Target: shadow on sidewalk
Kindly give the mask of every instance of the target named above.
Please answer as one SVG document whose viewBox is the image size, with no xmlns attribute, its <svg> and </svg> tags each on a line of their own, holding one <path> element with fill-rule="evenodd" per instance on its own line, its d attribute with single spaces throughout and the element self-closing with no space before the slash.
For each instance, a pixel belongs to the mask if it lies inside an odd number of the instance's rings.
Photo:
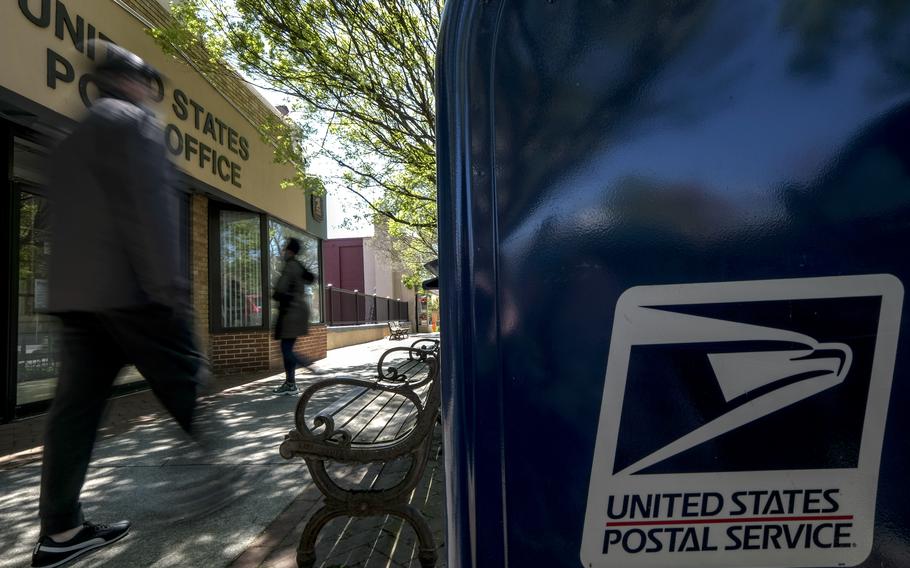
<svg viewBox="0 0 910 568">
<path fill-rule="evenodd" d="M 239 558 L 285 510 L 302 499 L 311 501 L 307 512 L 321 499 L 302 460 L 285 461 L 277 453 L 278 446 L 292 426 L 297 396 L 274 396 L 270 391 L 284 379 L 273 372 L 237 378 L 234 384 L 227 377 L 218 392 L 206 398 L 206 406 L 219 425 L 213 454 L 203 461 L 190 452 L 179 427 L 162 412 L 150 392 L 115 399 L 108 410 L 106 435 L 96 446 L 83 495 L 86 518 L 99 522 L 128 518 L 134 522 L 131 534 L 115 545 L 95 553 L 81 565 L 119 567 L 226 566 Z M 0 558 L 0 568 L 27 566 L 38 534 L 37 511 L 40 461 L 33 460 L 0 469 L 0 546 L 5 552 Z M 175 520 L 169 514 L 174 497 L 173 487 L 235 473 L 242 469 L 247 493 L 221 510 L 194 520 Z M 315 366 L 325 375 L 297 372 L 301 388 L 331 376 L 374 376 L 380 352 L 398 342 L 379 341 L 374 344 L 336 350 Z M 332 403 L 339 393 L 324 392 L 312 402 L 320 406 Z M 298 515 L 292 526 L 304 520 Z"/>
</svg>

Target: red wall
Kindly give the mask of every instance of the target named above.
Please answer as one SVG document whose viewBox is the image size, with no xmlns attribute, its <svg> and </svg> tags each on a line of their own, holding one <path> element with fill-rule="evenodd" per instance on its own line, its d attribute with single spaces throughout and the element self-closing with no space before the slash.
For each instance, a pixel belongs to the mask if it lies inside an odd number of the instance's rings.
<svg viewBox="0 0 910 568">
<path fill-rule="evenodd" d="M 324 284 L 342 289 L 364 291 L 363 238 L 344 238 L 342 239 L 328 239 L 323 241 L 323 264 Z"/>
</svg>

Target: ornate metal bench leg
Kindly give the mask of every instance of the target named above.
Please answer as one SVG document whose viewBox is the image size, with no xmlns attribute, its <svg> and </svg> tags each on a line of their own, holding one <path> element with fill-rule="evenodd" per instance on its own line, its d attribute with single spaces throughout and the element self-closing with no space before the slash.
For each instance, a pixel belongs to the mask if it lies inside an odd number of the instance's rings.
<svg viewBox="0 0 910 568">
<path fill-rule="evenodd" d="M 435 568 L 438 557 L 435 541 L 428 523 L 421 513 L 414 507 L 408 504 L 398 504 L 400 505 L 382 506 L 365 514 L 356 512 L 345 507 L 323 505 L 308 521 L 301 536 L 297 551 L 297 568 L 312 568 L 316 563 L 315 545 L 320 532 L 328 522 L 339 516 L 369 516 L 385 514 L 392 514 L 400 518 L 411 526 L 418 538 L 418 558 L 422 568 Z"/>
<path fill-rule="evenodd" d="M 434 568 L 437 561 L 437 551 L 433 535 L 428 523 L 421 513 L 414 507 L 408 504 L 394 506 L 391 511 L 412 526 L 418 538 L 419 545 L 418 558 L 422 568 Z"/>
<path fill-rule="evenodd" d="M 338 509 L 324 504 L 310 519 L 307 523 L 301 536 L 297 551 L 297 564 L 298 568 L 312 568 L 316 562 L 315 545 L 319 533 L 326 524 L 334 518 L 344 513 Z"/>
<path fill-rule="evenodd" d="M 437 553 L 435 549 L 430 550 L 421 548 L 418 553 L 418 558 L 420 562 L 421 568 L 435 568 L 437 560 Z"/>
</svg>

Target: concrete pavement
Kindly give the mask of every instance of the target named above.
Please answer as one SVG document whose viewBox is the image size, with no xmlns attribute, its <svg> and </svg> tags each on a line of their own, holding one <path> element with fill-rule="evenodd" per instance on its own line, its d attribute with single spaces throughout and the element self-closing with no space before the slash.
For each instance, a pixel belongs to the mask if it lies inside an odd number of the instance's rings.
<svg viewBox="0 0 910 568">
<path fill-rule="evenodd" d="M 270 391 L 282 381 L 281 375 L 273 375 L 229 388 L 207 399 L 220 424 L 215 457 L 206 459 L 192 456 L 178 427 L 160 411 L 135 423 L 131 428 L 100 441 L 96 447 L 83 495 L 86 518 L 97 523 L 125 518 L 133 521 L 132 533 L 121 542 L 87 557 L 79 566 L 144 567 L 187 566 L 191 567 L 228 566 L 255 543 L 261 548 L 267 531 L 295 502 L 301 511 L 308 510 L 320 500 L 302 460 L 284 461 L 276 450 L 287 431 L 293 427 L 293 412 L 297 397 L 273 395 Z M 0 568 L 27 566 L 38 534 L 37 507 L 40 473 L 40 461 L 27 461 L 0 468 Z M 246 494 L 206 518 L 174 522 L 168 512 L 179 502 L 172 488 L 190 481 L 239 471 L 244 472 Z M 298 385 L 303 389 L 315 380 L 336 375 L 372 376 L 380 353 L 391 346 L 411 343 L 383 340 L 334 350 L 315 366 L 326 374 L 320 377 L 298 371 Z M 285 518 L 285 525 L 297 527 L 301 519 Z M 293 536 L 286 530 L 282 537 L 287 547 Z M 301 499 L 310 505 L 301 510 Z M 127 396 L 149 396 L 141 393 Z"/>
</svg>

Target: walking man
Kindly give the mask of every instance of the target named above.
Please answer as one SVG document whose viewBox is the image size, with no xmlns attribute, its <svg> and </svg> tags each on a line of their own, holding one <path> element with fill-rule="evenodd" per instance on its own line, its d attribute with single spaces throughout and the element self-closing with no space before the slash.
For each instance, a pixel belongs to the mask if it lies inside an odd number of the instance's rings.
<svg viewBox="0 0 910 568">
<path fill-rule="evenodd" d="M 283 250 L 284 265 L 274 290 L 273 297 L 278 303 L 278 315 L 275 326 L 274 339 L 280 340 L 285 372 L 285 383 L 272 391 L 277 394 L 292 395 L 298 392 L 295 376 L 297 366 L 309 367 L 311 361 L 301 359 L 294 351 L 294 346 L 298 337 L 306 335 L 309 329 L 310 311 L 305 296 L 306 285 L 311 284 L 315 281 L 315 275 L 306 268 L 297 258 L 301 248 L 300 240 L 294 238 L 289 238 Z"/>
<path fill-rule="evenodd" d="M 133 364 L 147 380 L 156 396 L 184 430 L 191 433 L 198 390 L 207 371 L 204 359 L 195 347 L 187 286 L 180 276 L 177 199 L 161 128 L 147 107 L 153 93 L 149 85 L 160 80 L 156 71 L 137 56 L 114 45 L 106 44 L 107 58 L 98 64 L 93 76 L 101 94 L 84 120 L 56 151 L 50 177 L 52 229 L 50 311 L 60 317 L 62 328 L 61 367 L 57 391 L 48 416 L 43 457 L 40 502 L 41 535 L 32 556 L 32 567 L 54 567 L 116 541 L 128 534 L 130 523 L 93 524 L 84 520 L 79 498 L 104 407 L 117 374 L 124 365 Z"/>
</svg>

